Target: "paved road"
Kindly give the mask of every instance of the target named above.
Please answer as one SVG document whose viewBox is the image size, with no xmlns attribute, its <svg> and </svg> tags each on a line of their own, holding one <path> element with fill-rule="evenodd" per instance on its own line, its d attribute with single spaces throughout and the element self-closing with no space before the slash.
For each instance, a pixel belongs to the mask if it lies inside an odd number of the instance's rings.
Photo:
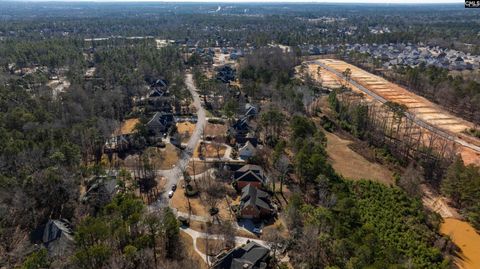
<svg viewBox="0 0 480 269">
<path fill-rule="evenodd" d="M 151 204 L 149 209 L 154 210 L 160 207 L 167 206 L 169 201 L 168 194 L 171 185 L 178 184 L 179 179 L 182 177 L 182 172 L 187 166 L 195 148 L 200 140 L 206 124 L 206 114 L 204 108 L 202 107 L 197 88 L 195 87 L 191 73 L 186 73 L 185 78 L 185 83 L 193 99 L 193 103 L 197 111 L 197 121 L 195 129 L 187 144 L 186 148 L 182 152 L 179 160 L 173 169 L 165 170 L 158 170 L 157 173 L 159 176 L 163 176 L 166 180 L 165 190 L 156 203 Z"/>
<path fill-rule="evenodd" d="M 429 123 L 417 117 L 412 112 L 405 112 L 406 117 L 412 120 L 417 124 L 422 127 L 444 138 L 459 144 L 463 146 L 471 149 L 479 153 L 480 153 L 480 147 L 466 141 L 450 134 L 441 129 L 436 126 Z M 365 87 L 353 80 L 348 81 L 353 85 L 373 98 L 382 103 L 389 101 L 377 94 L 371 91 Z M 319 61 L 314 61 L 314 63 L 331 72 L 341 78 L 344 78 L 344 75 L 340 72 L 324 64 Z"/>
</svg>

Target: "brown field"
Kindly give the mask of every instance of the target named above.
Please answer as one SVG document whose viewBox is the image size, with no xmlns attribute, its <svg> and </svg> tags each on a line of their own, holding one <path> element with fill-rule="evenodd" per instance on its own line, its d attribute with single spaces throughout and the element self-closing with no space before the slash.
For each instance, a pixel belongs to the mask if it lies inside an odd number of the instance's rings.
<svg viewBox="0 0 480 269">
<path fill-rule="evenodd" d="M 214 256 L 218 254 L 223 250 L 224 250 L 224 244 L 223 240 L 214 239 L 198 238 L 196 239 L 197 247 L 202 253 L 206 253 L 207 254 L 211 256 Z M 207 251 L 207 240 L 208 242 L 208 247 L 209 249 L 208 254 Z"/>
<path fill-rule="evenodd" d="M 189 139 L 195 130 L 196 124 L 188 122 L 180 122 L 176 124 L 177 130 L 177 131 L 182 137 L 182 143 L 184 143 L 188 142 Z"/>
<path fill-rule="evenodd" d="M 327 151 L 333 168 L 343 176 L 347 178 L 355 180 L 368 179 L 382 183 L 386 185 L 393 185 L 394 183 L 392 172 L 380 164 L 371 162 L 356 152 L 351 149 L 347 146 L 353 142 L 349 140 L 343 139 L 333 133 L 325 132 L 327 139 Z"/>
<path fill-rule="evenodd" d="M 170 169 L 178 162 L 179 158 L 180 150 L 174 146 L 170 144 L 166 144 L 166 147 L 162 149 L 154 148 L 148 148 L 147 150 L 147 154 L 150 154 L 153 165 L 158 169 Z"/>
<path fill-rule="evenodd" d="M 128 119 L 122 122 L 118 128 L 114 131 L 114 135 L 123 135 L 132 134 L 137 123 L 140 123 L 139 118 L 131 118 L 133 119 Z"/>
<path fill-rule="evenodd" d="M 220 145 L 219 147 L 218 155 L 217 153 L 217 149 L 215 145 L 211 143 L 204 143 L 203 151 L 203 157 L 206 158 L 215 158 L 219 157 L 222 158 L 225 154 L 227 148 L 223 145 Z M 193 157 L 198 158 L 199 156 L 200 144 L 198 144 L 194 151 Z"/>
<path fill-rule="evenodd" d="M 133 133 L 134 129 L 136 125 L 136 124 L 140 122 L 138 118 L 131 118 L 133 119 L 128 119 L 122 123 L 120 130 L 120 133 L 123 134 L 129 134 Z"/>
<path fill-rule="evenodd" d="M 205 128 L 204 132 L 205 136 L 213 136 L 211 137 L 220 136 L 225 136 L 227 132 L 228 127 L 227 123 L 223 124 L 214 124 L 207 122 Z"/>
<path fill-rule="evenodd" d="M 205 222 L 201 222 L 192 220 L 191 219 L 189 227 L 194 230 L 197 231 L 202 232 L 206 232 L 207 228 L 207 224 Z M 238 228 L 235 232 L 236 237 L 237 236 L 257 239 L 259 238 L 255 235 L 251 233 L 244 230 L 239 230 Z M 221 233 L 221 227 L 217 224 L 211 224 L 211 228 L 210 233 L 215 234 Z"/>
<path fill-rule="evenodd" d="M 208 211 L 209 207 L 206 201 L 204 201 L 200 196 L 189 198 L 191 210 L 191 214 L 210 218 L 210 215 Z M 189 209 L 187 197 L 184 194 L 184 190 L 180 187 L 175 193 L 171 200 L 172 206 L 181 212 L 188 213 Z M 232 220 L 228 203 L 224 198 L 218 201 L 217 207 L 219 211 L 218 215 L 220 219 L 225 220 Z M 183 185 L 183 180 L 179 181 L 179 186 Z M 233 188 L 226 184 L 225 188 Z M 198 181 L 202 180 L 199 177 L 197 180 Z M 193 182 L 190 184 L 195 185 Z"/>
<path fill-rule="evenodd" d="M 180 241 L 184 247 L 185 251 L 186 251 L 186 255 L 197 262 L 197 268 L 202 269 L 207 269 L 208 267 L 206 263 L 204 261 L 194 249 L 193 246 L 193 240 L 191 236 L 185 233 L 180 233 L 179 238 L 180 236 Z"/>
<path fill-rule="evenodd" d="M 418 118 L 441 130 L 470 143 L 479 146 L 480 140 L 462 133 L 465 129 L 473 127 L 473 124 L 449 113 L 430 101 L 411 92 L 406 89 L 377 76 L 367 72 L 355 66 L 339 60 L 327 59 L 320 59 L 319 62 L 338 72 L 342 72 L 348 67 L 352 72 L 350 79 L 389 101 L 403 104 Z M 333 88 L 339 87 L 344 80 L 326 69 L 321 68 L 320 73 L 321 79 L 325 86 L 329 86 Z M 480 152 L 477 152 L 473 149 L 463 146 L 459 144 L 459 152 L 466 163 L 475 163 L 480 164 Z M 311 74 L 311 76 L 318 79 L 317 72 L 318 65 L 314 64 L 308 64 L 308 70 Z M 353 85 L 349 84 L 353 91 L 363 93 L 366 99 L 372 100 L 373 98 L 367 95 L 362 91 Z"/>
<path fill-rule="evenodd" d="M 201 161 L 193 161 L 191 160 L 188 165 L 187 168 L 188 173 L 192 176 L 194 174 L 193 169 L 194 166 L 195 168 L 195 175 L 201 174 L 202 173 L 211 168 L 213 166 L 209 163 L 208 163 Z"/>
</svg>

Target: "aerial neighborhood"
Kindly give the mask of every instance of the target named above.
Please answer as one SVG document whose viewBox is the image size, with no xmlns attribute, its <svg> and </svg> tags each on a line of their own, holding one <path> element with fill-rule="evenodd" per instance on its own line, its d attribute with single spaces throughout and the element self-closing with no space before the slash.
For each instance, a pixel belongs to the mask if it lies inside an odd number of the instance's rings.
<svg viewBox="0 0 480 269">
<path fill-rule="evenodd" d="M 449 268 L 480 269 L 480 13 L 459 3 L 404 4 L 376 3 L 220 3 L 45 1 L 0 1 L 0 239 L 0 268 L 137 269 L 220 269 Z"/>
</svg>

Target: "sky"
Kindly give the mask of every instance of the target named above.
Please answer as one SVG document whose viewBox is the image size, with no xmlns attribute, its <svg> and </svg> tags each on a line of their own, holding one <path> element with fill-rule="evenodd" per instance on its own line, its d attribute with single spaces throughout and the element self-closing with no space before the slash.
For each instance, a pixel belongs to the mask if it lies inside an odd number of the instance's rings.
<svg viewBox="0 0 480 269">
<path fill-rule="evenodd" d="M 289 2 L 293 3 L 297 2 L 302 3 L 367 3 L 390 4 L 388 3 L 397 4 L 407 3 L 412 4 L 431 4 L 454 3 L 459 3 L 463 4 L 465 2 L 462 0 L 386 0 L 322 0 L 242 0 L 240 1 L 230 0 L 169 0 L 54 0 L 53 1 L 70 2 L 219 2 L 223 3 L 254 2 L 265 2 L 269 3 L 282 2 Z M 53 0 L 30 0 L 31 1 L 51 1 Z"/>
</svg>

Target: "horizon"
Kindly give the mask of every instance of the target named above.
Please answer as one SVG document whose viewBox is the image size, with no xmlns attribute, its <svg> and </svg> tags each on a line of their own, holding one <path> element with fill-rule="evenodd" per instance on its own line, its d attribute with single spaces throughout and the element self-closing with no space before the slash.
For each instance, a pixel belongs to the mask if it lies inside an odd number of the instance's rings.
<svg viewBox="0 0 480 269">
<path fill-rule="evenodd" d="M 427 4 L 437 5 L 446 4 L 462 4 L 465 2 L 458 0 L 425 0 L 421 1 L 411 0 L 392 0 L 386 3 L 381 0 L 317 0 L 310 1 L 300 0 L 284 0 L 280 1 L 272 0 L 243 0 L 239 1 L 229 0 L 178 0 L 174 1 L 166 0 L 8 0 L 0 2 L 53 2 L 76 3 L 206 3 L 231 4 L 256 3 L 263 4 L 261 3 L 270 4 L 321 4 L 372 4 L 385 5 L 408 4 L 416 5 Z"/>
</svg>

